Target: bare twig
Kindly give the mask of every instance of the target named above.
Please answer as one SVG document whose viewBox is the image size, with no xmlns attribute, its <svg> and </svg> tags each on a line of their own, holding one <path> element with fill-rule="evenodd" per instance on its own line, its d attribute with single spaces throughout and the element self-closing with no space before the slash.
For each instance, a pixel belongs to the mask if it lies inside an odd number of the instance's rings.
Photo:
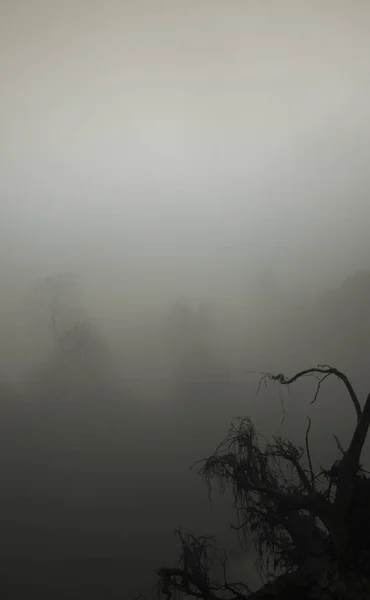
<svg viewBox="0 0 370 600">
<path fill-rule="evenodd" d="M 334 439 L 335 439 L 338 450 L 342 453 L 340 454 L 344 455 L 345 453 L 345 452 L 341 444 L 339 439 L 338 438 L 335 434 L 333 434 Z"/>
<path fill-rule="evenodd" d="M 315 394 L 313 399 L 310 404 L 314 404 L 316 401 L 318 397 L 318 395 L 320 391 L 321 386 L 325 379 L 328 378 L 331 374 L 332 373 L 328 373 L 321 378 L 317 378 L 319 379 Z"/>
<path fill-rule="evenodd" d="M 311 426 L 311 421 L 310 417 L 307 417 L 308 421 L 308 426 L 306 432 L 305 438 L 306 448 L 306 452 L 309 464 L 311 479 L 311 483 L 312 491 L 314 491 L 315 483 L 315 477 L 312 463 L 310 450 L 309 445 L 309 433 Z"/>
</svg>

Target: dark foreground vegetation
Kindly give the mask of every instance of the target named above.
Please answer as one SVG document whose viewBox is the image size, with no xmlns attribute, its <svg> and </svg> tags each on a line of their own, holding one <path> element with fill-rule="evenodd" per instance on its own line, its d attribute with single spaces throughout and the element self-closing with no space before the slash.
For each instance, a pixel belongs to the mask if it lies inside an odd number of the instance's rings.
<svg viewBox="0 0 370 600">
<path fill-rule="evenodd" d="M 333 465 L 314 470 L 311 456 L 309 436 L 312 421 L 309 417 L 303 449 L 286 439 L 276 438 L 269 441 L 259 434 L 249 418 L 242 419 L 232 426 L 227 437 L 210 457 L 203 461 L 200 473 L 211 493 L 211 486 L 216 479 L 224 491 L 228 486 L 232 489 L 236 519 L 235 529 L 242 544 L 254 543 L 257 551 L 257 566 L 268 581 L 258 591 L 250 591 L 247 582 L 235 582 L 228 580 L 227 559 L 210 537 L 179 534 L 181 548 L 180 560 L 175 566 L 158 568 L 160 596 L 167 599 L 178 597 L 192 597 L 207 600 L 249 600 L 275 598 L 283 600 L 328 599 L 362 599 L 370 597 L 370 480 L 361 464 L 361 455 L 370 424 L 370 393 L 362 404 L 346 374 L 325 364 L 302 371 L 289 378 L 282 374 L 262 376 L 265 382 L 269 380 L 283 386 L 289 386 L 305 376 L 313 376 L 318 380 L 313 402 L 317 401 L 323 380 L 336 376 L 345 387 L 356 416 L 356 423 L 348 447 L 344 448 L 335 433 L 333 439 L 338 451 L 338 458 Z"/>
<path fill-rule="evenodd" d="M 366 467 L 368 411 L 362 401 L 366 395 L 370 330 L 370 273 L 357 273 L 333 290 L 308 301 L 306 295 L 285 291 L 275 279 L 265 281 L 253 298 L 242 298 L 240 306 L 227 306 L 224 313 L 209 305 L 183 300 L 165 307 L 159 317 L 150 304 L 148 319 L 142 312 L 132 326 L 123 317 L 114 319 L 112 330 L 105 326 L 103 310 L 94 317 L 74 278 L 55 276 L 35 282 L 25 300 L 30 329 L 22 319 L 22 311 L 1 320 L 2 340 L 0 398 L 0 597 L 7 600 L 122 599 L 140 594 L 151 600 L 158 580 L 161 597 L 179 594 L 209 599 L 254 597 L 235 581 L 243 581 L 256 593 L 284 598 L 299 591 L 298 598 L 317 593 L 312 580 L 329 589 L 337 576 L 337 598 L 341 583 L 355 599 L 357 586 L 364 585 L 361 561 L 367 561 L 367 488 Z M 254 398 L 259 375 L 245 372 L 245 365 L 274 372 L 296 372 L 320 359 L 341 367 L 341 372 L 319 366 L 310 372 L 312 383 L 300 373 L 291 384 L 284 376 L 265 376 L 261 383 L 275 382 Z M 208 455 L 225 435 L 228 423 L 237 415 L 249 415 L 234 422 L 227 439 L 209 459 L 189 469 L 194 460 Z M 315 396 L 316 377 L 326 378 L 309 413 L 312 423 L 308 432 L 307 405 Z M 212 508 L 196 473 L 199 469 L 205 483 L 212 487 Z M 23 355 L 26 364 L 12 375 L 5 368 L 12 363 L 18 367 Z M 356 383 L 356 395 L 350 387 L 343 371 Z M 219 482 L 225 495 L 214 494 Z M 181 524 L 182 529 L 175 537 L 172 530 Z M 12 340 L 18 336 L 18 344 L 12 352 Z M 180 541 L 180 562 L 176 563 Z"/>
</svg>

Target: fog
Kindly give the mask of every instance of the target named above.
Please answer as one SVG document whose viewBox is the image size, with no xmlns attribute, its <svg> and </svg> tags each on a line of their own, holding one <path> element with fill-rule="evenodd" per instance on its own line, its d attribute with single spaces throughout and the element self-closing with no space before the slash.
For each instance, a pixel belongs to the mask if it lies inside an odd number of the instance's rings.
<svg viewBox="0 0 370 600">
<path fill-rule="evenodd" d="M 0 345 L 1 408 L 0 567 L 2 598 L 128 598 L 153 591 L 154 569 L 177 560 L 176 526 L 198 533 L 215 533 L 230 550 L 230 568 L 256 586 L 252 552 L 243 559 L 228 525 L 233 519 L 229 497 L 217 499 L 211 510 L 199 477 L 187 469 L 195 460 L 212 452 L 235 416 L 249 414 L 263 433 L 283 433 L 301 442 L 309 413 L 313 420 L 312 443 L 316 461 L 334 457 L 333 430 L 346 441 L 354 417 L 338 384 L 326 385 L 321 401 L 310 407 L 312 384 L 298 386 L 290 400 L 274 388 L 255 393 L 259 377 L 254 371 L 287 372 L 325 362 L 346 371 L 361 394 L 368 390 L 369 310 L 369 234 L 370 82 L 368 69 L 370 8 L 366 0 L 288 1 L 155 0 L 115 1 L 2 0 L 0 7 L 0 267 L 1 282 Z"/>
</svg>

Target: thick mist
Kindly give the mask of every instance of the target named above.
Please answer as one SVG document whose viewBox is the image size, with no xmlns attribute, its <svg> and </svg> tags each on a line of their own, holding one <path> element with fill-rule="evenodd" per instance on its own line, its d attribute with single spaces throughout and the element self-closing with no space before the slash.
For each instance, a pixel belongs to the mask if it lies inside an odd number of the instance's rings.
<svg viewBox="0 0 370 600">
<path fill-rule="evenodd" d="M 260 371 L 289 373 L 319 363 L 331 363 L 347 373 L 360 393 L 368 391 L 369 309 L 369 220 L 370 86 L 368 70 L 370 9 L 365 1 L 292 2 L 151 1 L 115 2 L 5 0 L 0 7 L 0 270 L 1 281 L 0 346 L 0 458 L 3 474 L 0 492 L 0 587 L 4 598 L 126 598 L 151 591 L 156 566 L 176 560 L 175 527 L 216 534 L 230 550 L 230 567 L 253 586 L 258 582 L 252 551 L 245 565 L 228 524 L 233 519 L 229 498 L 218 499 L 210 510 L 206 491 L 190 465 L 213 450 L 234 417 L 249 414 L 262 432 L 289 435 L 300 444 L 308 413 L 312 416 L 313 459 L 330 461 L 336 450 L 331 433 L 347 438 L 353 416 L 339 386 L 327 384 L 321 401 L 311 406 L 312 384 L 298 385 L 290 399 L 273 388 L 256 392 Z"/>
</svg>

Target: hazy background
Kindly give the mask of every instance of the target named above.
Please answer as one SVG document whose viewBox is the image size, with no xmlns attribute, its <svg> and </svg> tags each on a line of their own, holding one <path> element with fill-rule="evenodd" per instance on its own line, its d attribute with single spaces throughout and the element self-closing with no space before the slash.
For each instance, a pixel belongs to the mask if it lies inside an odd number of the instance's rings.
<svg viewBox="0 0 370 600">
<path fill-rule="evenodd" d="M 173 529 L 181 525 L 201 533 L 215 531 L 229 543 L 227 501 L 208 511 L 207 495 L 194 475 L 187 474 L 188 465 L 214 448 L 234 415 L 251 413 L 262 430 L 301 435 L 308 409 L 316 415 L 312 441 L 321 460 L 323 443 L 330 458 L 335 450 L 327 432 L 347 435 L 350 411 L 337 387 L 328 385 L 322 404 L 308 408 L 310 385 L 294 395 L 283 426 L 281 401 L 275 389 L 254 397 L 258 377 L 246 374 L 246 369 L 291 371 L 319 362 L 332 362 L 346 371 L 364 394 L 367 386 L 370 309 L 369 261 L 370 45 L 370 7 L 367 0 L 284 1 L 103 0 L 0 0 L 0 271 L 1 281 L 0 346 L 1 410 L 0 585 L 3 596 L 12 600 L 35 594 L 39 598 L 123 598 L 151 588 L 153 568 L 177 558 Z M 90 329 L 104 344 L 105 351 L 80 363 L 75 356 L 62 354 L 52 334 L 47 309 L 30 300 L 36 282 L 63 273 L 75 274 L 74 295 L 66 304 L 83 310 Z M 256 583 L 252 557 L 242 564 L 236 552 L 230 564 Z M 72 310 L 71 324 L 80 322 L 80 313 Z"/>
</svg>

